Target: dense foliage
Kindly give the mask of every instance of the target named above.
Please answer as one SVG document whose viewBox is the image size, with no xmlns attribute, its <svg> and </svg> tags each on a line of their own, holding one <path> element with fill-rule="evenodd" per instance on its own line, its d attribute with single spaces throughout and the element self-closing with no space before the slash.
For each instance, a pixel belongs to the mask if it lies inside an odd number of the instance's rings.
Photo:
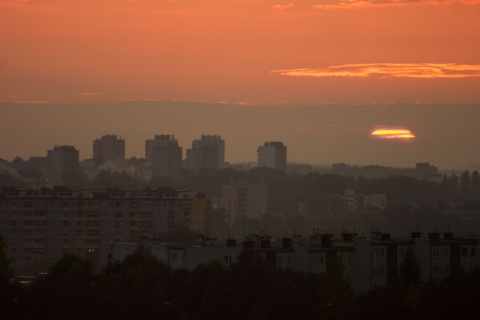
<svg viewBox="0 0 480 320">
<path fill-rule="evenodd" d="M 466 318 L 480 311 L 480 272 L 476 271 L 469 275 L 463 274 L 448 278 L 439 284 L 429 283 L 424 285 L 405 279 L 372 290 L 363 295 L 354 298 L 342 276 L 341 266 L 337 259 L 330 259 L 327 273 L 319 276 L 295 272 L 270 269 L 265 266 L 261 258 L 248 251 L 241 256 L 240 261 L 227 269 L 219 263 L 201 265 L 192 271 L 181 269 L 172 271 L 143 247 L 139 247 L 135 253 L 126 257 L 124 261 L 111 263 L 99 272 L 90 260 L 74 255 L 66 255 L 51 268 L 48 274 L 27 285 L 1 283 L 0 288 L 2 293 L 0 305 L 4 319 L 213 319 L 363 319 L 380 317 L 386 319 L 437 319 Z M 410 265 L 410 277 L 416 263 L 409 261 Z"/>
</svg>

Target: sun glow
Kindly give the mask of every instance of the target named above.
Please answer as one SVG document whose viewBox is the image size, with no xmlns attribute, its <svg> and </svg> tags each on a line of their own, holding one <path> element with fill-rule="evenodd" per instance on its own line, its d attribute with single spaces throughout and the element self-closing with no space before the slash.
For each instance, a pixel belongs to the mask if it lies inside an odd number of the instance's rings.
<svg viewBox="0 0 480 320">
<path fill-rule="evenodd" d="M 417 137 L 409 130 L 403 129 L 379 129 L 372 132 L 371 131 L 371 136 L 376 137 L 374 138 L 389 139 L 413 139 Z"/>
</svg>

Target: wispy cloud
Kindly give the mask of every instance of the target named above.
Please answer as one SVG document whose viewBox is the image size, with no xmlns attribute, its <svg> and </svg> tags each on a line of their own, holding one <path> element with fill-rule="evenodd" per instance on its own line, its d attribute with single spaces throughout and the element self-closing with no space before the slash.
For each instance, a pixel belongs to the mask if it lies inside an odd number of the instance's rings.
<svg viewBox="0 0 480 320">
<path fill-rule="evenodd" d="M 101 94 L 97 92 L 84 92 L 79 94 L 81 96 L 96 96 Z"/>
<path fill-rule="evenodd" d="M 19 100 L 17 101 L 13 101 L 12 103 L 17 104 L 21 104 L 38 105 L 45 105 L 50 103 L 50 101 L 44 100 Z"/>
<path fill-rule="evenodd" d="M 273 74 L 287 76 L 314 77 L 361 77 L 365 78 L 369 77 L 386 78 L 457 78 L 480 77 L 480 65 L 476 65 L 449 63 L 440 64 L 430 63 L 372 63 L 370 64 L 350 64 L 334 66 L 330 66 L 325 68 L 308 68 L 294 69 L 274 70 L 270 72 Z"/>
<path fill-rule="evenodd" d="M 29 2 L 29 0 L 0 0 L 0 5 L 23 5 Z"/>
<path fill-rule="evenodd" d="M 250 106 L 252 106 L 260 104 L 257 100 L 257 102 L 249 101 L 230 101 L 223 100 L 214 102 L 215 104 L 230 105 Z"/>
<path fill-rule="evenodd" d="M 289 4 L 277 4 L 272 6 L 273 9 L 276 10 L 281 10 L 279 11 L 285 10 L 289 10 L 294 8 L 296 6 L 292 3 L 287 3 Z"/>
<path fill-rule="evenodd" d="M 336 3 L 324 4 L 320 4 L 312 5 L 313 8 L 319 10 L 325 10 L 348 9 L 355 9 L 387 7 L 403 7 L 408 6 L 431 5 L 437 5 L 464 4 L 471 5 L 480 4 L 480 0 L 352 0 L 348 1 L 340 1 Z"/>
</svg>

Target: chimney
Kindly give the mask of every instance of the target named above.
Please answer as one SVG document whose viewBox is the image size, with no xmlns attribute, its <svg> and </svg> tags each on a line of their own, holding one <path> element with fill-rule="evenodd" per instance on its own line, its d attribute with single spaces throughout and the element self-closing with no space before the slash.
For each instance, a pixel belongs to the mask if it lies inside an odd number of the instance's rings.
<svg viewBox="0 0 480 320">
<path fill-rule="evenodd" d="M 443 238 L 446 240 L 453 240 L 453 233 L 451 232 L 445 232 Z"/>
<path fill-rule="evenodd" d="M 356 233 L 342 233 L 343 239 L 343 241 L 349 242 L 353 242 L 353 240 L 356 235 Z"/>
<path fill-rule="evenodd" d="M 227 247 L 236 247 L 237 243 L 236 239 L 227 239 Z"/>
<path fill-rule="evenodd" d="M 260 243 L 260 247 L 263 248 L 270 248 L 270 242 L 271 242 L 269 238 L 264 238 L 262 239 L 261 239 Z"/>
<path fill-rule="evenodd" d="M 420 239 L 421 237 L 421 232 L 417 231 L 413 232 L 411 232 L 411 238 L 414 239 Z"/>
<path fill-rule="evenodd" d="M 390 239 L 390 233 L 382 233 L 380 237 L 381 237 L 381 240 L 385 241 L 389 241 Z"/>
<path fill-rule="evenodd" d="M 435 232 L 433 233 L 429 233 L 429 238 L 431 241 L 435 241 L 436 242 L 440 240 L 440 233 Z"/>
<path fill-rule="evenodd" d="M 321 234 L 321 246 L 326 247 L 330 247 L 332 244 L 332 237 L 335 235 L 331 234 Z"/>
<path fill-rule="evenodd" d="M 243 243 L 243 247 L 247 249 L 254 249 L 254 246 L 255 242 L 253 241 L 244 241 Z"/>
<path fill-rule="evenodd" d="M 291 248 L 292 246 L 292 238 L 282 238 L 282 248 Z"/>
</svg>

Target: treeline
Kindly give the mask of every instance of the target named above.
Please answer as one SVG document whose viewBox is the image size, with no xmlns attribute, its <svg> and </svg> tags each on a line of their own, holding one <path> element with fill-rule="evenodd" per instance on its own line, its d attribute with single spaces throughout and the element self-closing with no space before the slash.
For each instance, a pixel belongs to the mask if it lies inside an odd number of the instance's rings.
<svg viewBox="0 0 480 320">
<path fill-rule="evenodd" d="M 0 305 L 3 319 L 140 319 L 232 319 L 366 319 L 370 318 L 395 319 L 467 319 L 480 312 L 480 273 L 476 271 L 469 275 L 462 274 L 446 279 L 440 283 L 417 284 L 418 277 L 414 270 L 403 267 L 402 278 L 374 289 L 355 298 L 343 279 L 341 266 L 336 259 L 329 259 L 327 273 L 319 276 L 267 268 L 259 257 L 247 252 L 242 255 L 239 262 L 227 268 L 219 263 L 198 266 L 194 271 L 182 269 L 172 271 L 163 263 L 155 259 L 149 251 L 139 247 L 135 253 L 126 257 L 124 261 L 111 263 L 99 272 L 91 261 L 76 255 L 66 255 L 51 268 L 48 274 L 27 285 L 0 281 Z"/>
<path fill-rule="evenodd" d="M 307 214 L 316 215 L 344 209 L 343 204 L 334 196 L 344 194 L 346 188 L 357 188 L 365 194 L 376 193 L 386 193 L 388 205 L 403 204 L 407 203 L 436 205 L 441 204 L 447 207 L 460 206 L 464 203 L 480 200 L 480 175 L 478 171 L 471 172 L 466 171 L 459 175 L 444 175 L 441 181 L 437 182 L 406 176 L 394 176 L 382 178 L 369 178 L 340 175 L 330 173 L 288 174 L 280 170 L 268 168 L 254 168 L 248 171 L 242 171 L 229 168 L 216 170 L 210 169 L 202 169 L 196 174 L 188 170 L 184 170 L 180 179 L 174 180 L 167 177 L 154 177 L 149 181 L 145 181 L 135 174 L 124 172 L 101 171 L 96 178 L 89 180 L 81 170 L 64 174 L 65 185 L 71 187 L 100 188 L 116 187 L 120 188 L 171 187 L 183 187 L 200 192 L 204 192 L 210 197 L 221 196 L 221 186 L 239 180 L 262 182 L 268 186 L 268 206 L 270 214 L 278 214 L 289 215 L 298 213 L 301 204 Z M 0 175 L 0 186 L 8 186 L 12 185 L 25 186 L 26 184 L 23 180 L 6 175 Z"/>
<path fill-rule="evenodd" d="M 9 284 L 2 284 L 2 316 L 6 319 L 187 319 L 290 319 L 332 318 L 334 314 L 346 318 L 352 310 L 353 298 L 338 268 L 332 268 L 339 271 L 322 276 L 316 276 L 299 273 L 279 271 L 266 268 L 261 260 L 252 254 L 244 253 L 239 262 L 227 269 L 220 263 L 201 265 L 192 271 L 181 269 L 172 271 L 163 263 L 153 257 L 150 251 L 140 246 L 135 253 L 126 257 L 124 261 L 111 263 L 103 270 L 97 272 L 92 261 L 76 255 L 66 255 L 51 268 L 49 273 L 29 285 Z"/>
<path fill-rule="evenodd" d="M 298 213 L 300 204 L 305 203 L 309 214 L 318 214 L 329 210 L 342 209 L 341 205 L 335 203 L 331 196 L 344 194 L 346 188 L 357 188 L 365 194 L 376 193 L 386 193 L 388 204 L 412 203 L 417 204 L 435 204 L 442 203 L 452 207 L 469 201 L 480 200 L 480 175 L 478 171 L 471 172 L 465 171 L 459 177 L 455 174 L 443 176 L 442 181 L 437 182 L 406 176 L 394 176 L 382 178 L 370 178 L 347 176 L 328 173 L 288 174 L 281 170 L 268 168 L 254 168 L 248 171 L 241 171 L 230 168 L 216 170 L 210 169 L 203 169 L 196 174 L 184 169 L 181 179 L 173 180 L 167 177 L 155 177 L 148 181 L 143 181 L 123 172 L 102 171 L 94 180 L 87 180 L 81 172 L 72 173 L 65 177 L 66 185 L 103 188 L 108 187 L 130 188 L 135 187 L 185 187 L 198 192 L 204 192 L 209 196 L 213 197 L 221 195 L 221 186 L 239 180 L 262 182 L 268 186 L 268 204 L 269 212 L 288 215 Z"/>
</svg>

